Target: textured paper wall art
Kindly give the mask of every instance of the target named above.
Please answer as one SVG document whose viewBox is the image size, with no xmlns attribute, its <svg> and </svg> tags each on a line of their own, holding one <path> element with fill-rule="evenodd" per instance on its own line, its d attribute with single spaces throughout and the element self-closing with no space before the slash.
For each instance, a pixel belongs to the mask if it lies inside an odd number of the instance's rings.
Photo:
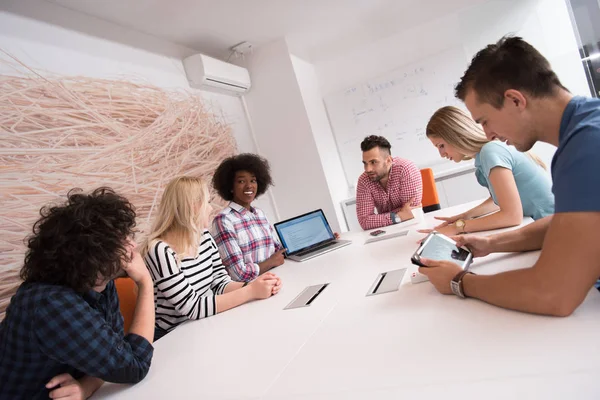
<svg viewBox="0 0 600 400">
<path fill-rule="evenodd" d="M 180 175 L 203 176 L 208 180 L 222 159 L 235 153 L 236 147 L 231 131 L 223 117 L 210 112 L 200 97 L 192 93 L 180 91 L 168 91 L 149 85 L 131 81 L 42 75 L 3 53 L 1 62 L 9 64 L 16 74 L 0 75 L 0 250 L 0 272 L 5 276 L 0 282 L 0 320 L 8 301 L 7 297 L 18 284 L 14 270 L 21 268 L 25 250 L 24 241 L 38 216 L 40 207 L 48 203 L 62 200 L 70 188 L 79 187 L 86 191 L 101 186 L 110 186 L 135 204 L 138 214 L 138 228 L 144 233 L 147 229 L 166 183 L 173 177 Z M 225 204 L 211 191 L 211 200 L 217 211 Z"/>
</svg>

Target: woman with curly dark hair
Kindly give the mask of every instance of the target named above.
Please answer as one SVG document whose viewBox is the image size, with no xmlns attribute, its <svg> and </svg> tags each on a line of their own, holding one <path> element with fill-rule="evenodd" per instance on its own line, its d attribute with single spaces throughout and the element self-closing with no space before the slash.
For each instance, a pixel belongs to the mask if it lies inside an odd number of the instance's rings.
<svg viewBox="0 0 600 400">
<path fill-rule="evenodd" d="M 257 196 L 261 196 L 273 184 L 269 164 L 267 160 L 255 154 L 244 153 L 227 158 L 221 163 L 215 172 L 212 183 L 215 189 L 224 200 L 230 201 L 229 205 L 215 217 L 212 227 L 213 235 L 218 246 L 224 264 L 231 277 L 237 281 L 249 282 L 255 279 L 261 274 L 284 263 L 284 251 L 263 211 L 251 205 Z"/>
<path fill-rule="evenodd" d="M 0 398 L 54 398 L 72 396 L 86 399 L 105 381 L 121 383 L 137 383 L 148 373 L 153 352 L 154 314 L 153 283 L 133 240 L 136 213 L 131 203 L 108 188 L 100 188 L 87 195 L 75 190 L 69 191 L 66 204 L 41 208 L 41 218 L 34 224 L 33 233 L 28 239 L 28 248 L 21 274 L 24 282 L 13 297 L 0 327 Z M 113 278 L 128 275 L 138 286 L 137 304 L 129 333 L 124 336 L 123 321 Z"/>
</svg>

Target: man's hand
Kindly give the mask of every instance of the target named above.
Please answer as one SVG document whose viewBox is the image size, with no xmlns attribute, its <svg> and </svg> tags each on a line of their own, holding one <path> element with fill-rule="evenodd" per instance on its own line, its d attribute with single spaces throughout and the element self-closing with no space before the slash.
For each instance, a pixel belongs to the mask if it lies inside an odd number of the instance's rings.
<svg viewBox="0 0 600 400">
<path fill-rule="evenodd" d="M 461 267 L 455 263 L 450 261 L 438 261 L 422 258 L 419 260 L 427 267 L 420 267 L 419 272 L 428 277 L 430 281 L 439 292 L 443 294 L 452 294 L 450 283 L 455 276 L 462 271 Z"/>
<path fill-rule="evenodd" d="M 54 377 L 46 384 L 46 388 L 51 389 L 49 396 L 52 399 L 77 400 L 83 400 L 89 398 L 82 385 L 69 374 L 65 373 Z"/>
<path fill-rule="evenodd" d="M 450 237 L 456 242 L 457 247 L 465 247 L 469 249 L 473 255 L 473 257 L 483 257 L 493 252 L 493 250 L 490 238 L 486 236 L 470 235 L 458 235 Z"/>
<path fill-rule="evenodd" d="M 415 198 L 411 198 L 410 200 L 405 203 L 402 207 L 396 210 L 394 210 L 394 213 L 400 217 L 401 221 L 406 221 L 414 218 L 412 211 L 413 208 L 419 208 L 417 207 L 413 207 L 412 204 L 414 202 Z"/>
</svg>

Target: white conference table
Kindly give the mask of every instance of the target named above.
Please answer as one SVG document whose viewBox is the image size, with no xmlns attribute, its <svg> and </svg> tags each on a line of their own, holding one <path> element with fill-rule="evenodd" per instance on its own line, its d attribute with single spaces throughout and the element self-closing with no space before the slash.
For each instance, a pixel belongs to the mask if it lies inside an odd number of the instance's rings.
<svg viewBox="0 0 600 400">
<path fill-rule="evenodd" d="M 440 295 L 429 282 L 411 284 L 409 274 L 413 267 L 409 260 L 422 236 L 415 229 L 434 226 L 433 215 L 453 215 L 479 203 L 475 202 L 418 216 L 416 225 L 384 227 L 388 233 L 408 228 L 409 235 L 364 245 L 367 232 L 353 232 L 342 235 L 342 239 L 353 239 L 351 245 L 302 263 L 288 261 L 273 271 L 284 280 L 281 292 L 270 299 L 253 302 L 203 320 L 185 323 L 156 343 L 152 366 L 145 380 L 134 386 L 105 384 L 93 398 L 118 399 L 320 399 L 396 399 L 401 398 L 444 399 L 597 399 L 600 373 L 600 293 L 593 288 L 583 304 L 568 318 L 536 316 L 497 308 L 476 300 Z M 495 254 L 474 261 L 471 269 L 479 275 L 531 266 L 540 252 Z M 366 297 L 367 292 L 379 273 L 405 267 L 409 268 L 398 291 Z M 304 287 L 321 283 L 331 283 L 308 308 L 282 310 Z"/>
</svg>

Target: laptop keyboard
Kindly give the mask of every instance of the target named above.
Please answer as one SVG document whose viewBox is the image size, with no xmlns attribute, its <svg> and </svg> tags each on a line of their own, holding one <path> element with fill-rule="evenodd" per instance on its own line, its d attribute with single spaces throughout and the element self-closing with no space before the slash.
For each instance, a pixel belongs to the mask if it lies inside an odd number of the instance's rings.
<svg viewBox="0 0 600 400">
<path fill-rule="evenodd" d="M 296 256 L 303 256 L 307 254 L 312 253 L 318 250 L 324 249 L 334 245 L 338 243 L 336 241 L 332 241 L 316 247 L 297 253 Z"/>
</svg>

